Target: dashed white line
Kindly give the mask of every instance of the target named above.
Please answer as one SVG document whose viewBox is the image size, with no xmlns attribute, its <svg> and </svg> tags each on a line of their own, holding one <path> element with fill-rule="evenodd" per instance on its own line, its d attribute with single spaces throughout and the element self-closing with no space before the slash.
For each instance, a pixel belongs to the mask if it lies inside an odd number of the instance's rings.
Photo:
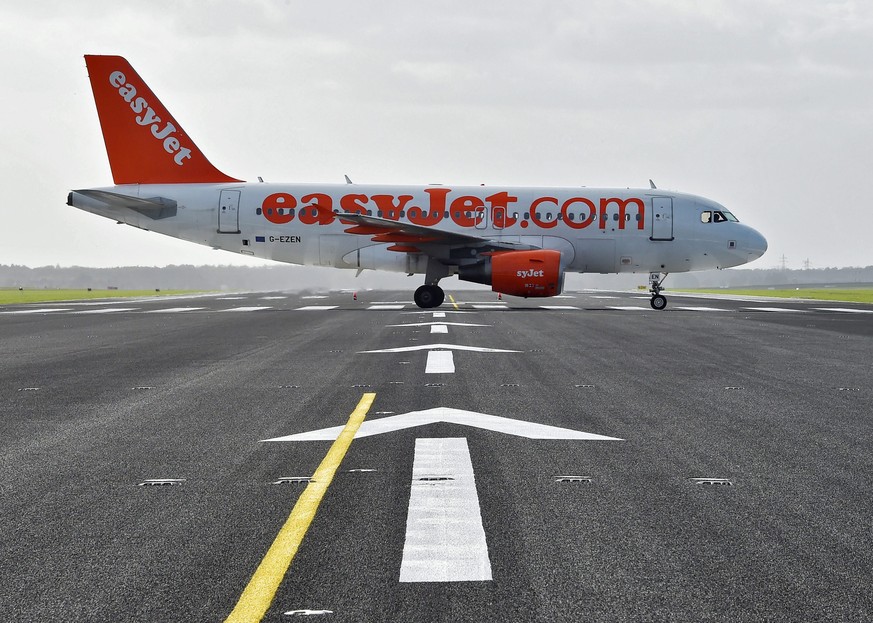
<svg viewBox="0 0 873 623">
<path fill-rule="evenodd" d="M 540 307 L 544 309 L 553 310 L 579 310 L 579 307 L 574 306 L 560 305 L 541 305 Z"/>
<path fill-rule="evenodd" d="M 475 304 L 471 305 L 474 309 L 487 310 L 496 310 L 498 309 L 503 310 L 508 309 L 507 304 Z"/>
<path fill-rule="evenodd" d="M 139 308 L 108 308 L 104 309 L 78 310 L 72 313 L 79 314 L 102 314 L 120 312 L 135 311 Z"/>
<path fill-rule="evenodd" d="M 848 313 L 869 314 L 873 314 L 873 309 L 846 308 L 841 308 L 836 307 L 832 308 L 812 308 L 820 311 L 835 312 Z"/>
<path fill-rule="evenodd" d="M 180 313 L 205 309 L 206 308 L 200 307 L 177 307 L 175 308 L 169 308 L 148 310 L 143 313 Z"/>
<path fill-rule="evenodd" d="M 430 328 L 430 334 L 448 334 L 448 328 L 447 324 L 433 324 Z"/>
<path fill-rule="evenodd" d="M 398 310 L 403 309 L 406 305 L 398 304 L 375 304 L 370 306 L 366 309 L 371 310 Z"/>
<path fill-rule="evenodd" d="M 217 311 L 224 312 L 248 312 L 264 310 L 272 309 L 272 307 L 266 306 L 242 306 L 244 307 L 239 307 L 220 310 Z"/>
<path fill-rule="evenodd" d="M 606 309 L 622 311 L 645 311 L 648 309 L 643 307 L 637 306 L 607 306 Z"/>
<path fill-rule="evenodd" d="M 37 308 L 35 309 L 13 310 L 0 311 L 0 313 L 5 314 L 34 314 L 41 313 L 64 312 L 68 312 L 73 310 L 66 308 Z"/>
<path fill-rule="evenodd" d="M 804 313 L 807 313 L 807 310 L 803 310 L 790 308 L 774 307 L 743 307 L 742 310 L 749 311 L 774 312 Z"/>
<path fill-rule="evenodd" d="M 425 374 L 450 374 L 455 372 L 455 368 L 454 364 L 452 351 L 441 351 L 433 350 L 428 353 Z"/>
<path fill-rule="evenodd" d="M 314 305 L 312 306 L 306 306 L 297 308 L 296 311 L 323 311 L 335 309 L 339 306 L 333 306 L 329 305 L 323 306 Z"/>
<path fill-rule="evenodd" d="M 671 308 L 676 310 L 691 311 L 716 312 L 727 312 L 731 310 L 722 308 L 717 308 L 702 306 L 676 306 Z"/>
<path fill-rule="evenodd" d="M 444 318 L 446 317 L 446 313 L 444 312 L 433 312 L 433 318 Z"/>
<path fill-rule="evenodd" d="M 493 580 L 487 544 L 468 445 L 465 438 L 443 438 L 439 439 L 416 439 L 411 490 L 399 582 L 435 582 L 488 581 Z"/>
</svg>

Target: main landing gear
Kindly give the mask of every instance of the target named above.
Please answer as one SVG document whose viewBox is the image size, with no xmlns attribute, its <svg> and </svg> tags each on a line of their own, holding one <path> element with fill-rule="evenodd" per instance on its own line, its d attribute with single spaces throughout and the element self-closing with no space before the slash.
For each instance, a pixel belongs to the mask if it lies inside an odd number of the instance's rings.
<svg viewBox="0 0 873 623">
<path fill-rule="evenodd" d="M 437 285 L 431 285 L 425 284 L 416 289 L 414 296 L 414 300 L 417 306 L 421 308 L 431 308 L 438 307 L 444 302 L 445 296 L 444 291 Z"/>
<path fill-rule="evenodd" d="M 661 278 L 660 273 L 651 273 L 649 278 L 650 284 L 650 292 L 652 295 L 650 302 L 652 308 L 659 311 L 665 309 L 667 305 L 667 301 L 666 297 L 660 294 L 663 289 L 662 283 L 669 273 L 665 273 L 663 278 Z"/>
</svg>

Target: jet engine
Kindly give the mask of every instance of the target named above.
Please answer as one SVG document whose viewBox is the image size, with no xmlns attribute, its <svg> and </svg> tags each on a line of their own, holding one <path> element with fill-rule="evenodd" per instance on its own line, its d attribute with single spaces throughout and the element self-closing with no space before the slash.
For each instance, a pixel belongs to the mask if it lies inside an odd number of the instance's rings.
<svg viewBox="0 0 873 623">
<path fill-rule="evenodd" d="M 561 265 L 561 253 L 556 250 L 547 250 L 542 250 L 496 252 L 490 257 L 490 261 L 473 265 L 459 267 L 458 277 L 462 280 L 491 285 L 493 291 L 509 295 L 524 297 L 548 297 L 560 294 L 563 289 L 564 271 Z"/>
</svg>

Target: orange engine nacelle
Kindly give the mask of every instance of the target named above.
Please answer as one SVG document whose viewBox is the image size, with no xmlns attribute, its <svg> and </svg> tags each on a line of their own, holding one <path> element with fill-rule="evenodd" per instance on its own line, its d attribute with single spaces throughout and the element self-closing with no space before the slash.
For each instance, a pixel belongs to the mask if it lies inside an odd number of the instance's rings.
<svg viewBox="0 0 873 623">
<path fill-rule="evenodd" d="M 531 251 L 512 251 L 494 254 L 491 259 L 491 283 L 493 291 L 509 295 L 525 297 L 548 297 L 560 294 L 563 288 L 564 272 L 561 267 L 561 253 L 555 250 L 533 250 Z"/>
</svg>

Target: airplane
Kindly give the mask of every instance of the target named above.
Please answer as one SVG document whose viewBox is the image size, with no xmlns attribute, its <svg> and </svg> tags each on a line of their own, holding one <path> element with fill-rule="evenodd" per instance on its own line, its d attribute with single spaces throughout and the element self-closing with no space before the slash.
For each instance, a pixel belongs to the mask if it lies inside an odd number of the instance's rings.
<svg viewBox="0 0 873 623">
<path fill-rule="evenodd" d="M 440 185 L 354 185 L 346 175 L 345 184 L 325 184 L 245 182 L 225 174 L 213 166 L 128 62 L 120 56 L 86 55 L 85 59 L 115 186 L 72 190 L 66 204 L 138 228 L 245 255 L 294 264 L 391 271 L 424 275 L 424 284 L 415 290 L 414 301 L 421 308 L 435 308 L 445 301 L 439 280 L 455 275 L 461 280 L 490 285 L 495 293 L 523 297 L 550 297 L 562 294 L 565 273 L 648 273 L 652 309 L 664 310 L 663 280 L 670 273 L 734 267 L 759 258 L 767 250 L 767 240 L 721 205 L 703 197 L 658 189 L 652 181 L 647 189 L 505 187 Z"/>
</svg>

